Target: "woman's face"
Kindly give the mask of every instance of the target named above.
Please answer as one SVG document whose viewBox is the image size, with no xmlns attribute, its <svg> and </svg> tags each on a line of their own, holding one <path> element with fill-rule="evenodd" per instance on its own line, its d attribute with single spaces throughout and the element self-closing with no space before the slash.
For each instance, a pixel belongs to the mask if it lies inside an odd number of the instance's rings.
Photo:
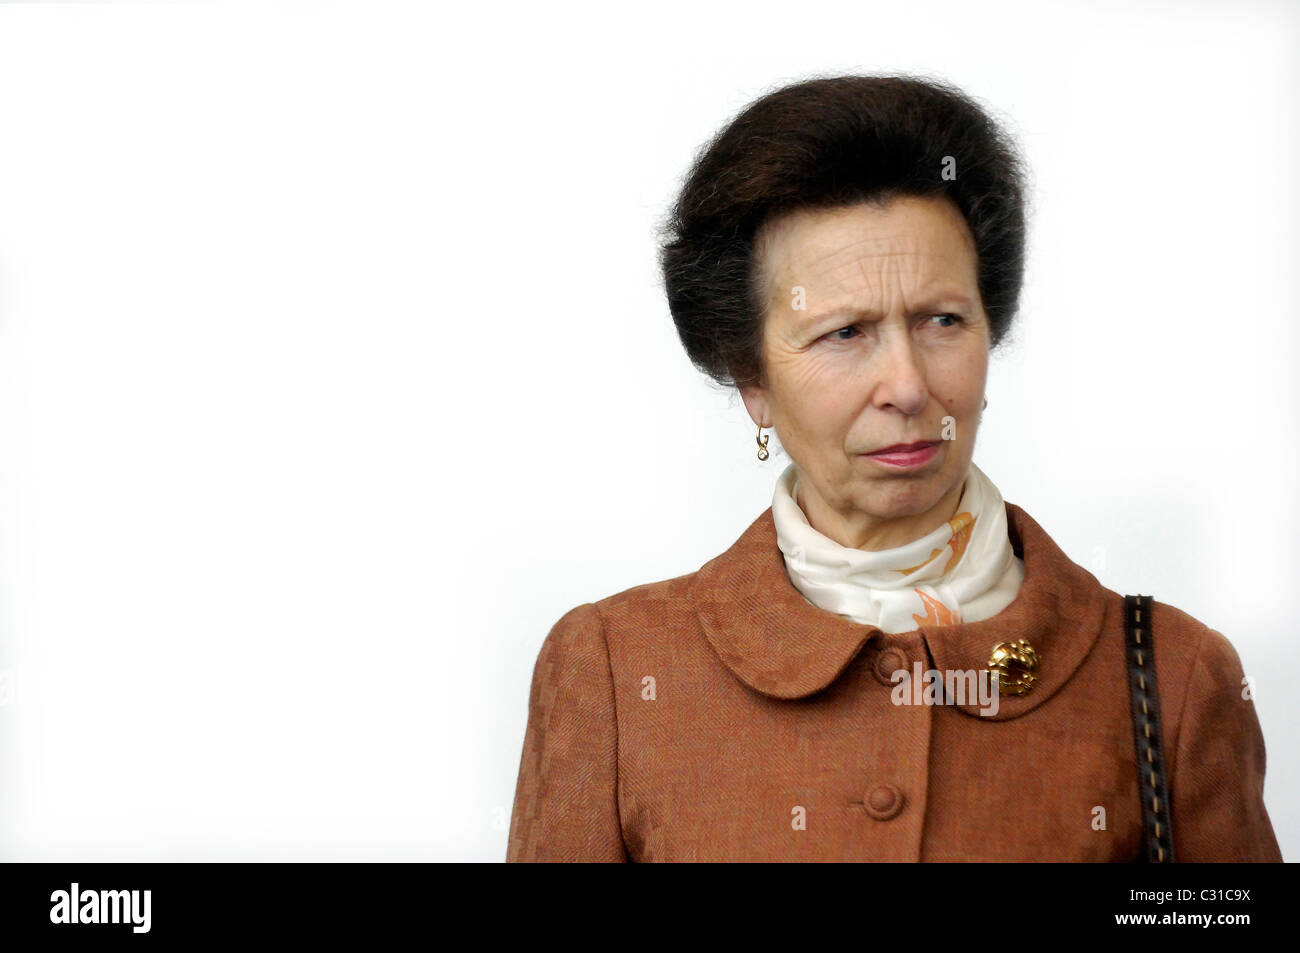
<svg viewBox="0 0 1300 953">
<path fill-rule="evenodd" d="M 954 515 L 972 456 L 986 382 L 989 330 L 979 294 L 975 245 L 962 214 L 945 198 L 898 197 L 887 203 L 795 211 L 766 223 L 756 242 L 756 263 L 767 308 L 763 333 L 764 386 L 742 388 L 743 399 L 754 422 L 773 429 L 799 471 L 798 502 L 814 528 L 845 546 L 873 550 L 896 547 L 931 532 Z M 937 441 L 931 459 L 907 469 L 867 455 L 892 445 Z"/>
</svg>

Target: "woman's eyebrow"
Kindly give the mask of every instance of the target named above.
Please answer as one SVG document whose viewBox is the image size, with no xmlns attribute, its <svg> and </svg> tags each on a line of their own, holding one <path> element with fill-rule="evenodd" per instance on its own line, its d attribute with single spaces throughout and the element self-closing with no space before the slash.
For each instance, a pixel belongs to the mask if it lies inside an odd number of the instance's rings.
<svg viewBox="0 0 1300 953">
<path fill-rule="evenodd" d="M 919 297 L 919 303 L 910 309 L 914 312 L 939 308 L 945 305 L 951 305 L 965 309 L 972 308 L 973 302 L 967 295 L 951 291 L 925 294 Z M 880 309 L 873 307 L 858 307 L 847 303 L 826 308 L 814 313 L 807 319 L 811 322 L 818 322 L 835 317 L 872 318 L 879 318 L 881 314 Z"/>
</svg>

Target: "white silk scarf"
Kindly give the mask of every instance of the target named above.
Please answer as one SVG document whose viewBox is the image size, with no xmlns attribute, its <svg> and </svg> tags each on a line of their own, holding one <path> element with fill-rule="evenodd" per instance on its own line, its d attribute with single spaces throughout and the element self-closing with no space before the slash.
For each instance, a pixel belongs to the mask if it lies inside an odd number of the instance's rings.
<svg viewBox="0 0 1300 953">
<path fill-rule="evenodd" d="M 1009 540 L 1003 497 L 989 478 L 972 461 L 955 516 L 922 538 L 899 547 L 880 551 L 867 551 L 843 546 L 813 528 L 796 500 L 798 471 L 792 462 L 778 479 L 771 507 L 778 540 L 792 584 L 812 604 L 860 623 L 874 625 L 890 634 L 928 627 L 978 621 L 997 614 L 1014 600 L 1024 577 L 1023 561 L 1015 555 Z"/>
</svg>

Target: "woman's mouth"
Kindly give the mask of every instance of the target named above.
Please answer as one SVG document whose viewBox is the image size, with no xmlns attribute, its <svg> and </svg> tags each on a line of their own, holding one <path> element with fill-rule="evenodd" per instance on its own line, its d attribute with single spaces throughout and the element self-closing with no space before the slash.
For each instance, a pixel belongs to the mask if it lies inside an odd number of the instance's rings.
<svg viewBox="0 0 1300 953">
<path fill-rule="evenodd" d="M 924 441 L 907 444 L 894 445 L 871 453 L 860 455 L 892 470 L 906 470 L 919 468 L 927 463 L 938 454 L 940 441 Z"/>
</svg>

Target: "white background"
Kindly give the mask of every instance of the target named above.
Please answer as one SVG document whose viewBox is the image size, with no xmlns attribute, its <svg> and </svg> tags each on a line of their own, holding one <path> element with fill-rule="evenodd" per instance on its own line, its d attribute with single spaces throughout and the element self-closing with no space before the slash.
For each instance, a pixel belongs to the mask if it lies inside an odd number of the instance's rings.
<svg viewBox="0 0 1300 953">
<path fill-rule="evenodd" d="M 365 0 L 0 5 L 0 663 L 8 702 L 0 710 L 0 860 L 503 859 L 533 662 L 550 625 L 572 606 L 693 570 L 725 549 L 767 505 L 784 454 L 759 464 L 744 407 L 695 373 L 678 344 L 659 283 L 654 233 L 696 149 L 748 102 L 777 85 L 821 73 L 912 70 L 948 78 L 988 104 L 1021 140 L 1035 179 L 1029 269 L 1016 341 L 993 364 L 976 462 L 1071 555 L 1115 591 L 1150 593 L 1227 634 L 1253 677 L 1269 755 L 1266 799 L 1285 857 L 1300 858 L 1297 668 L 1297 197 L 1300 16 L 1285 3 L 690 3 L 483 6 Z"/>
</svg>

